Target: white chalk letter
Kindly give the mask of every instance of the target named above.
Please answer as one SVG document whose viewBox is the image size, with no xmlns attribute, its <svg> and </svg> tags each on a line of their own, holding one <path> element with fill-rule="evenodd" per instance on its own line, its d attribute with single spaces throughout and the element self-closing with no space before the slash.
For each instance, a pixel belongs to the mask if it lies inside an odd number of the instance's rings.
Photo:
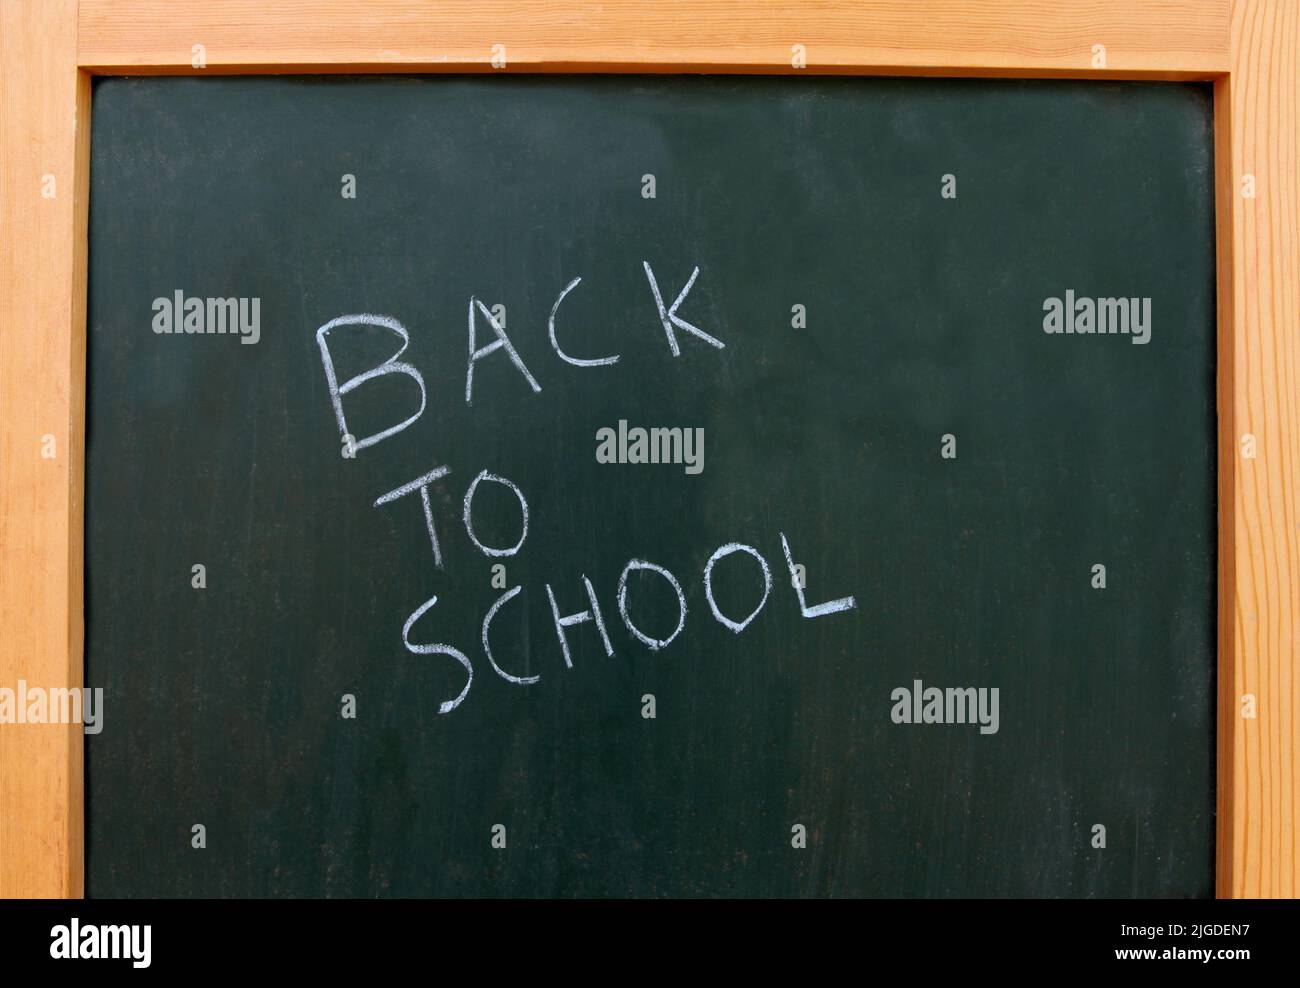
<svg viewBox="0 0 1300 988">
<path fill-rule="evenodd" d="M 375 507 L 388 503 L 416 490 L 420 491 L 426 524 L 436 565 L 439 569 L 444 568 L 434 524 L 428 488 L 432 482 L 448 474 L 451 470 L 443 465 L 426 474 L 379 497 L 374 503 Z"/>
<path fill-rule="evenodd" d="M 651 288 L 662 324 L 673 356 L 680 356 L 680 349 L 672 326 L 676 326 L 697 336 L 712 346 L 720 349 L 725 347 L 724 343 L 677 316 L 676 312 L 687 296 L 699 273 L 699 267 L 695 267 L 686 285 L 677 296 L 670 307 L 665 308 L 662 296 L 653 272 L 648 262 L 642 261 Z"/>
<path fill-rule="evenodd" d="M 625 567 L 620 577 L 618 587 L 618 604 L 620 613 L 629 631 L 640 641 L 654 651 L 661 649 L 671 643 L 683 629 L 687 611 L 684 593 L 679 583 L 669 571 L 655 564 L 643 560 L 631 559 Z M 627 580 L 632 570 L 647 570 L 663 576 L 673 588 L 677 596 L 679 607 L 679 617 L 676 627 L 666 639 L 658 640 L 645 634 L 635 627 L 628 614 L 627 607 Z"/>
<path fill-rule="evenodd" d="M 413 644 L 409 638 L 410 629 L 420 617 L 436 604 L 438 598 L 434 596 L 414 611 L 403 626 L 402 635 L 403 644 L 413 654 L 444 654 L 450 656 L 463 666 L 467 674 L 465 686 L 455 699 L 440 703 L 438 714 L 446 714 L 452 711 L 464 700 L 472 684 L 473 670 L 470 661 L 466 655 L 453 647 L 441 643 Z"/>
<path fill-rule="evenodd" d="M 530 373 L 510 341 L 501 323 L 485 305 L 475 297 L 470 298 L 468 313 L 468 341 L 469 357 L 467 367 L 466 389 L 465 393 L 467 404 L 472 398 L 474 364 L 499 349 L 504 347 L 512 362 L 524 376 L 535 394 L 541 390 L 540 386 Z M 488 322 L 497 337 L 494 341 L 476 350 L 476 308 Z"/>
<path fill-rule="evenodd" d="M 614 654 L 591 583 L 584 575 L 582 578 L 592 609 L 561 617 L 555 597 L 550 585 L 546 584 L 546 590 L 554 618 L 557 634 L 559 638 L 566 667 L 572 668 L 570 653 L 564 629 L 594 619 L 608 658 Z"/>
<path fill-rule="evenodd" d="M 772 578 L 766 561 L 756 549 L 747 545 L 736 543 L 729 543 L 722 546 L 711 555 L 704 569 L 704 581 L 706 598 L 714 617 L 721 623 L 735 633 L 739 633 L 752 622 L 767 602 L 772 585 Z M 719 560 L 736 552 L 743 552 L 752 556 L 757 560 L 762 572 L 764 583 L 762 598 L 750 614 L 739 622 L 732 621 L 722 614 L 714 599 L 711 578 L 712 569 Z"/>
<path fill-rule="evenodd" d="M 487 556 L 496 557 L 506 557 L 515 555 L 523 545 L 528 533 L 528 507 L 523 494 L 519 487 L 508 479 L 483 470 L 472 481 L 465 495 L 463 516 L 465 528 L 468 536 L 475 546 Z M 472 524 L 472 501 L 478 485 L 483 480 L 497 482 L 511 489 L 518 499 L 521 509 L 521 533 L 518 541 L 513 547 L 506 549 L 497 549 L 486 546 L 475 535 Z"/>
<path fill-rule="evenodd" d="M 567 295 L 583 280 L 579 277 L 570 282 L 559 295 L 551 311 L 548 323 L 548 332 L 551 345 L 559 357 L 566 362 L 575 366 L 584 367 L 611 365 L 615 363 L 620 359 L 620 355 L 614 355 L 609 357 L 589 359 L 583 359 L 571 357 L 564 353 L 558 344 L 555 327 L 555 318 L 561 304 Z"/>
<path fill-rule="evenodd" d="M 806 618 L 814 618 L 838 612 L 854 609 L 856 605 L 856 599 L 852 596 L 841 598 L 816 605 L 811 608 L 807 606 L 803 587 L 797 576 L 796 564 L 794 563 L 789 545 L 784 533 L 780 533 L 784 553 L 791 576 L 791 581 L 797 596 L 802 616 Z"/>
<path fill-rule="evenodd" d="M 485 616 L 482 626 L 482 643 L 486 657 L 494 670 L 504 679 L 508 682 L 519 685 L 529 685 L 535 683 L 540 679 L 539 675 L 521 677 L 512 675 L 504 670 L 498 665 L 493 656 L 489 642 L 489 627 L 496 614 L 503 605 L 520 593 L 522 586 L 515 586 L 500 597 L 491 607 Z"/>
<path fill-rule="evenodd" d="M 381 315 L 362 314 L 338 317 L 318 328 L 316 335 L 331 399 L 341 436 L 351 435 L 347 426 L 342 404 L 342 397 L 369 380 L 389 374 L 398 373 L 406 374 L 416 382 L 420 391 L 420 405 L 418 410 L 403 422 L 370 436 L 355 441 L 352 446 L 353 453 L 377 443 L 401 431 L 417 420 L 425 409 L 426 391 L 422 376 L 411 364 L 397 360 L 409 345 L 409 334 L 397 320 Z M 328 337 L 331 330 L 343 326 L 377 326 L 394 332 L 402 341 L 400 348 L 390 357 L 378 366 L 351 378 L 340 386 L 337 380 L 334 363 L 329 348 Z"/>
</svg>

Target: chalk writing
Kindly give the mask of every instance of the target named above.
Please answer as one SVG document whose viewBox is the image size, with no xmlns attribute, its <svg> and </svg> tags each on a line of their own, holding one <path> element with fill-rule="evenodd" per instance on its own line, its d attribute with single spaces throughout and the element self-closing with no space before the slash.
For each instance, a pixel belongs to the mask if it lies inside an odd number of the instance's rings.
<svg viewBox="0 0 1300 988">
<path fill-rule="evenodd" d="M 341 434 L 353 455 L 401 432 L 420 418 L 428 402 L 425 382 L 419 371 L 401 358 L 410 344 L 410 334 L 398 319 L 386 315 L 362 314 L 336 317 L 315 332 L 332 409 Z M 670 568 L 635 555 L 627 560 L 612 591 L 618 614 L 631 640 L 655 653 L 669 647 L 687 630 L 689 615 L 686 589 Z M 767 560 L 756 546 L 728 540 L 710 553 L 701 573 L 705 598 L 714 621 L 738 635 L 757 620 L 771 599 L 774 580 Z M 460 521 L 469 542 L 487 558 L 515 557 L 527 543 L 531 512 L 523 488 L 513 480 L 485 468 L 477 472 L 464 491 Z M 703 466 L 703 429 L 632 429 L 621 419 L 618 431 L 603 428 L 597 435 L 606 454 L 597 453 L 599 462 L 673 462 L 686 464 L 686 473 L 699 473 Z M 419 406 L 413 414 L 371 435 L 357 439 L 348 429 L 343 399 L 365 383 L 387 375 L 407 376 L 419 387 Z M 475 296 L 469 296 L 465 401 L 472 404 L 475 366 L 501 350 L 534 395 L 543 390 L 507 335 L 504 321 Z M 552 583 L 544 583 L 560 657 L 566 670 L 574 667 L 570 638 L 583 625 L 591 624 L 608 659 L 616 655 L 596 588 L 584 573 L 577 576 L 587 599 L 584 609 L 563 614 Z M 346 328 L 355 331 L 379 329 L 397 337 L 401 345 L 381 363 L 339 383 L 332 348 L 333 332 Z M 499 484 L 514 494 L 519 506 L 519 536 L 512 546 L 488 545 L 476 531 L 473 512 L 476 492 L 483 483 Z M 738 619 L 723 613 L 715 597 L 716 565 L 735 553 L 748 556 L 757 564 L 762 593 L 750 613 Z M 411 612 L 401 628 L 401 643 L 411 654 L 448 656 L 465 674 L 460 693 L 439 703 L 439 714 L 451 713 L 467 698 L 474 680 L 474 660 L 450 642 L 416 640 L 415 626 L 432 611 L 440 598 L 433 594 Z M 678 331 L 694 336 L 716 350 L 726 345 L 677 314 L 700 274 L 698 265 L 671 304 L 666 306 L 650 263 L 643 262 L 655 310 L 673 358 L 682 354 Z M 446 569 L 430 489 L 453 474 L 450 465 L 440 465 L 374 499 L 373 505 L 381 508 L 418 491 L 430 547 L 437 569 Z M 542 681 L 540 671 L 511 672 L 519 663 L 500 659 L 490 640 L 493 621 L 505 606 L 524 593 L 524 585 L 514 585 L 496 598 L 483 617 L 479 644 L 489 667 L 507 684 L 530 687 Z M 665 582 L 677 601 L 677 614 L 672 628 L 644 628 L 635 621 L 630 602 L 647 578 Z M 785 532 L 776 532 L 791 576 L 789 585 L 802 618 L 812 620 L 855 609 L 856 597 L 847 596 L 809 605 L 803 566 L 796 566 Z M 582 281 L 574 277 L 560 292 L 547 319 L 547 334 L 552 349 L 565 364 L 586 368 L 614 365 L 621 357 L 576 358 L 563 351 L 557 339 L 556 316 L 564 300 Z M 480 346 L 480 327 L 485 327 L 494 338 Z M 534 648 L 526 649 L 529 664 Z"/>
</svg>

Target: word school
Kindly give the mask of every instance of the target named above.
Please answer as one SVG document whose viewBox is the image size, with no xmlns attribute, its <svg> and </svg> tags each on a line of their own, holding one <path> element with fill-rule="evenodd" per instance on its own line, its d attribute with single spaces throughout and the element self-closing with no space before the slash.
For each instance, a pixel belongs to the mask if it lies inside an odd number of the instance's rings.
<svg viewBox="0 0 1300 988">
<path fill-rule="evenodd" d="M 1131 342 L 1136 345 L 1149 343 L 1151 335 L 1151 298 L 1076 298 L 1073 290 L 1066 290 L 1065 298 L 1051 297 L 1044 300 L 1042 308 L 1044 312 L 1043 329 L 1046 334 L 1067 334 L 1098 335 L 1119 334 L 1132 336 Z"/>
</svg>

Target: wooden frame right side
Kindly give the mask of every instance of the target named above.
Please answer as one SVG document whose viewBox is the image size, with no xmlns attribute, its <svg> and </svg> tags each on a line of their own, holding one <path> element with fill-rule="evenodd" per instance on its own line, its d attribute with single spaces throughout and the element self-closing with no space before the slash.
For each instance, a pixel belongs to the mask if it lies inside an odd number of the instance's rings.
<svg viewBox="0 0 1300 988">
<path fill-rule="evenodd" d="M 1231 11 L 1230 72 L 1215 80 L 1217 250 L 1218 254 L 1219 589 L 1217 894 L 1221 897 L 1295 897 L 1300 894 L 1300 683 L 1295 652 L 1300 641 L 1300 303 L 1300 4 L 1283 0 L 1234 0 Z"/>
</svg>

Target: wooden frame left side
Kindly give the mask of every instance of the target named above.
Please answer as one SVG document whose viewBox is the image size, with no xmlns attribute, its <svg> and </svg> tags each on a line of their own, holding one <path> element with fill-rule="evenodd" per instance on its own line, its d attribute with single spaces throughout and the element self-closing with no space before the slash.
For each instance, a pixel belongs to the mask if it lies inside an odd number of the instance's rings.
<svg viewBox="0 0 1300 988">
<path fill-rule="evenodd" d="M 83 500 L 86 277 L 86 230 L 88 214 L 90 75 L 77 69 L 78 0 L 0 0 L 0 288 L 0 490 L 0 668 L 35 687 L 81 687 L 83 674 Z M 7 897 L 80 897 L 83 893 L 83 726 L 39 724 L 0 728 L 0 895 Z"/>
</svg>

